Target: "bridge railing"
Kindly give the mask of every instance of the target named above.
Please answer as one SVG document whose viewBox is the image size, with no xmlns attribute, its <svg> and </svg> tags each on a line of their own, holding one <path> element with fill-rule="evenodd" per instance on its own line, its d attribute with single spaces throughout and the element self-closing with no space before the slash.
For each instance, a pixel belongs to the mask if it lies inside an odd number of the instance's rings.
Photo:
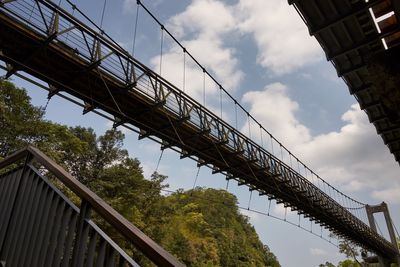
<svg viewBox="0 0 400 267">
<path fill-rule="evenodd" d="M 251 186 L 254 181 L 261 183 L 264 188 L 256 187 L 260 192 L 278 200 L 300 211 L 321 223 L 339 235 L 345 235 L 352 231 L 357 232 L 350 238 L 359 243 L 358 235 L 373 241 L 372 249 L 376 250 L 380 247 L 392 253 L 396 253 L 389 242 L 375 233 L 363 222 L 295 170 L 276 157 L 252 140 L 227 123 L 203 106 L 134 58 L 110 38 L 97 29 L 89 27 L 50 1 L 38 0 L 18 0 L 3 3 L 0 9 L 25 24 L 45 38 L 44 43 L 53 43 L 63 48 L 62 53 L 67 53 L 83 62 L 87 69 L 97 71 L 107 88 L 106 81 L 116 83 L 118 87 L 139 97 L 150 106 L 162 108 L 172 122 L 183 121 L 187 127 L 192 127 L 209 139 L 211 144 L 221 150 L 228 151 L 240 159 L 244 159 L 248 168 L 229 165 L 218 156 L 207 162 L 200 157 L 205 153 L 194 148 L 185 147 L 184 140 L 179 140 L 178 134 L 176 143 L 165 144 L 170 147 L 182 147 L 182 156 L 200 155 L 197 161 L 211 166 L 215 172 L 220 172 L 226 174 L 228 178 L 232 178 Z M 113 112 L 118 115 L 119 124 L 135 122 L 135 119 L 124 113 L 117 104 Z M 156 131 L 147 130 L 142 132 L 140 136 L 163 135 Z M 103 107 L 101 102 L 90 103 L 88 110 Z M 316 212 L 323 218 L 316 218 Z M 241 175 L 231 175 L 237 172 Z"/>
<path fill-rule="evenodd" d="M 140 266 L 91 220 L 91 213 L 94 212 L 121 234 L 127 241 L 133 244 L 152 261 L 160 266 L 185 266 L 174 257 L 163 249 L 91 191 L 74 178 L 61 167 L 33 146 L 19 151 L 0 162 L 0 171 L 11 168 L 9 171 L 0 175 L 0 262 L 5 262 L 6 266 L 95 266 Z M 43 173 L 50 174 L 75 194 L 80 200 L 80 209 L 73 203 L 56 187 L 52 181 L 43 176 Z M 33 165 L 41 167 L 40 173 Z"/>
</svg>

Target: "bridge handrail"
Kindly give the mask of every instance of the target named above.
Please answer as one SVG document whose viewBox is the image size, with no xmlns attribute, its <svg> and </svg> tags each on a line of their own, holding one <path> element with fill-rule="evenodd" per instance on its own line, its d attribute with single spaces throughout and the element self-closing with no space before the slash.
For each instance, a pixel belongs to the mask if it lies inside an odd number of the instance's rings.
<svg viewBox="0 0 400 267">
<path fill-rule="evenodd" d="M 172 255 L 166 251 L 145 234 L 116 211 L 103 200 L 76 179 L 55 162 L 38 149 L 32 146 L 29 146 L 14 153 L 8 157 L 0 161 L 0 170 L 8 166 L 21 160 L 29 160 L 33 159 L 42 165 L 69 189 L 84 201 L 90 204 L 90 207 L 94 210 L 108 223 L 112 226 L 122 235 L 137 246 L 147 257 L 155 263 L 162 266 L 177 266 L 181 267 L 186 266 L 180 262 Z"/>
</svg>

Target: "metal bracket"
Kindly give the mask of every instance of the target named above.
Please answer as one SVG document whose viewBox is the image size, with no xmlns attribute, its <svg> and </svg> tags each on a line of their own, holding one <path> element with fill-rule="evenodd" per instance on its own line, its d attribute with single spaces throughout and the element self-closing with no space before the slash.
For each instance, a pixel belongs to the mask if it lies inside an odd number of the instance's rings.
<svg viewBox="0 0 400 267">
<path fill-rule="evenodd" d="M 199 159 L 197 164 L 197 168 L 198 167 L 206 166 L 208 164 L 203 160 Z"/>
<path fill-rule="evenodd" d="M 84 104 L 83 115 L 87 114 L 89 112 L 94 110 L 95 108 L 93 104 L 92 106 L 92 104 L 88 102 L 84 102 Z"/>
<path fill-rule="evenodd" d="M 112 128 L 115 129 L 120 126 L 124 124 L 125 122 L 126 124 L 126 120 L 123 119 L 118 117 L 114 117 L 114 122 Z"/>
<path fill-rule="evenodd" d="M 6 79 L 10 78 L 12 75 L 16 73 L 17 69 L 15 66 L 9 63 L 5 62 L 7 71 L 6 76 L 5 74 L 3 78 Z M 2 50 L 0 50 L 0 56 L 5 56 Z"/>
<path fill-rule="evenodd" d="M 191 154 L 187 151 L 182 149 L 181 151 L 180 158 L 181 159 L 183 159 L 191 156 Z"/>
<path fill-rule="evenodd" d="M 56 87 L 50 84 L 49 83 L 48 89 L 49 87 L 48 99 L 50 99 L 59 92 L 61 91 Z"/>
</svg>

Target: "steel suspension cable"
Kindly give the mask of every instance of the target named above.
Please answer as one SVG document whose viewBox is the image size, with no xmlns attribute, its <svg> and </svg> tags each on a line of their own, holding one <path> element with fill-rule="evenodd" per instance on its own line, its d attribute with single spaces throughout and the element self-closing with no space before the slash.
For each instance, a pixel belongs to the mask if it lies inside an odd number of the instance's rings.
<svg viewBox="0 0 400 267">
<path fill-rule="evenodd" d="M 220 108 L 220 118 L 223 119 L 223 112 L 222 97 L 222 89 L 223 88 L 219 87 L 219 92 Z"/>
<path fill-rule="evenodd" d="M 104 0 L 103 8 L 102 11 L 100 25 L 100 29 L 102 29 L 103 23 L 105 12 L 107 1 L 108 0 Z"/>
<path fill-rule="evenodd" d="M 183 92 L 185 92 L 186 80 L 186 50 L 187 49 L 183 48 L 183 84 L 182 89 L 183 87 Z"/>
<path fill-rule="evenodd" d="M 157 163 L 154 173 L 158 172 L 158 170 L 162 157 L 163 157 L 164 149 L 161 149 L 161 152 L 158 160 Z"/>
<path fill-rule="evenodd" d="M 253 191 L 251 189 L 250 194 L 248 204 L 247 210 L 250 210 L 251 201 L 252 199 L 252 195 Z"/>
<path fill-rule="evenodd" d="M 160 44 L 161 42 L 160 47 L 160 60 L 159 65 L 160 63 L 159 70 L 159 74 L 161 77 L 162 73 L 162 66 L 163 50 L 164 34 L 164 28 L 165 27 L 161 26 L 161 35 L 160 40 L 161 38 Z"/>
<path fill-rule="evenodd" d="M 270 213 L 271 203 L 272 199 L 269 199 L 268 212 L 267 214 L 269 217 Z"/>
<path fill-rule="evenodd" d="M 194 190 L 196 186 L 199 175 L 200 170 L 201 166 L 198 166 L 197 171 L 194 182 L 192 190 Z"/>
<path fill-rule="evenodd" d="M 235 112 L 235 127 L 238 131 L 238 119 L 237 104 L 235 100 L 235 106 L 234 104 Z"/>
<path fill-rule="evenodd" d="M 376 221 L 376 225 L 380 235 L 383 236 L 383 234 L 380 228 L 378 221 Z"/>
<path fill-rule="evenodd" d="M 400 235 L 395 224 L 394 223 L 391 217 L 390 216 L 390 221 L 394 228 L 397 235 L 397 238 L 400 239 Z"/>
<path fill-rule="evenodd" d="M 139 7 L 141 6 L 137 5 L 135 21 L 134 28 L 132 47 L 132 51 L 131 52 L 133 57 L 135 54 L 135 48 L 136 40 L 137 30 L 139 14 Z"/>
<path fill-rule="evenodd" d="M 251 129 L 250 120 L 250 116 L 249 115 L 251 114 L 247 113 L 248 118 L 247 116 L 248 119 L 247 122 L 248 120 L 248 133 L 250 140 L 251 138 Z"/>
<path fill-rule="evenodd" d="M 204 69 L 203 70 L 203 106 L 207 105 L 206 104 L 206 92 L 205 88 L 207 87 L 205 86 L 206 80 L 206 75 Z"/>
</svg>

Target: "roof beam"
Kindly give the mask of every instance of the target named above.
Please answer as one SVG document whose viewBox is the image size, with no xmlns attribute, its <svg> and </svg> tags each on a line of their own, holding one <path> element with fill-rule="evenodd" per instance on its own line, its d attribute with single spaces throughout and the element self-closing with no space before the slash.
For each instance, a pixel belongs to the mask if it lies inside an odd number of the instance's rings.
<svg viewBox="0 0 400 267">
<path fill-rule="evenodd" d="M 360 2 L 363 4 L 356 5 L 358 6 L 354 8 L 347 12 L 343 14 L 339 17 L 335 19 L 331 20 L 324 24 L 318 27 L 311 29 L 310 30 L 310 35 L 315 35 L 328 28 L 338 24 L 352 17 L 360 14 L 366 12 L 368 12 L 369 8 L 371 8 L 380 2 L 382 2 L 382 0 L 370 0 L 368 3 L 364 2 Z M 298 2 L 299 0 L 295 1 Z"/>
<path fill-rule="evenodd" d="M 389 133 L 390 132 L 395 130 L 399 130 L 400 128 L 399 126 L 392 126 L 394 127 L 389 127 L 385 129 L 377 129 L 377 133 L 380 135 Z"/>
<path fill-rule="evenodd" d="M 349 88 L 350 94 L 354 95 L 355 94 L 363 91 L 368 89 L 373 85 L 371 84 L 366 84 L 362 85 L 363 86 L 353 88 L 349 86 Z"/>
<path fill-rule="evenodd" d="M 396 138 L 396 139 L 387 140 L 386 142 L 384 139 L 384 144 L 389 146 L 390 145 L 391 145 L 400 141 L 400 138 Z"/>
<path fill-rule="evenodd" d="M 360 63 L 362 64 L 353 65 L 349 68 L 344 69 L 342 70 L 338 70 L 337 74 L 338 74 L 339 77 L 341 77 L 349 74 L 353 72 L 363 68 L 367 66 L 366 65 L 365 63 Z"/>
<path fill-rule="evenodd" d="M 369 103 L 365 104 L 360 103 L 360 102 L 359 100 L 360 107 L 363 111 L 364 110 L 371 107 L 376 106 L 381 104 L 381 102 L 379 101 L 373 101 Z"/>
<path fill-rule="evenodd" d="M 370 120 L 370 123 L 372 123 L 383 120 L 387 119 L 387 116 L 385 115 L 379 115 L 381 116 L 371 117 L 368 116 Z"/>
<path fill-rule="evenodd" d="M 371 38 L 369 38 L 350 47 L 348 47 L 339 51 L 335 53 L 329 54 L 327 56 L 327 60 L 331 61 L 332 60 L 337 58 L 338 57 L 346 54 L 364 47 L 373 43 L 379 41 L 383 38 L 387 37 L 397 32 L 399 32 L 400 28 L 400 26 L 396 25 L 395 27 L 391 27 L 388 31 L 382 32 Z"/>
</svg>

